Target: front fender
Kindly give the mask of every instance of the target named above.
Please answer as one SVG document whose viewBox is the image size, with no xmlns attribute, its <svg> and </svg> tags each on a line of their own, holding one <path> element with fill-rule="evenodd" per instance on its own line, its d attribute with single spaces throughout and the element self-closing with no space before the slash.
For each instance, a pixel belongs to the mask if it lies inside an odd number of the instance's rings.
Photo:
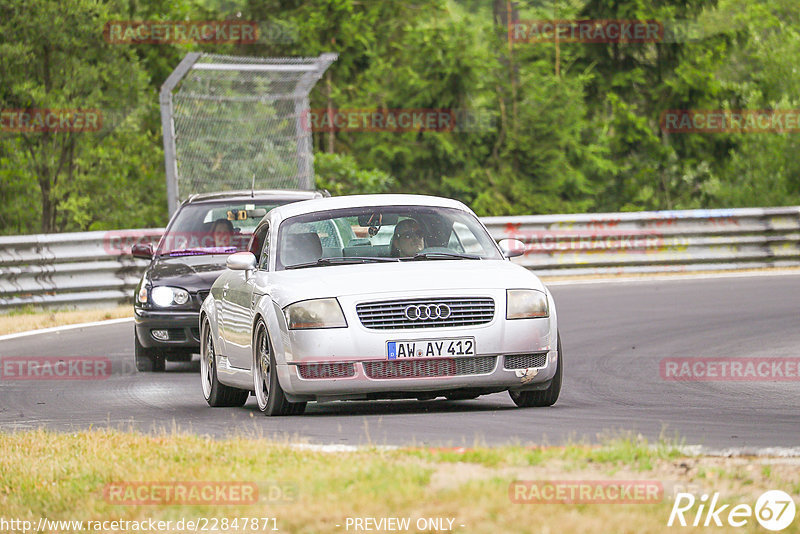
<svg viewBox="0 0 800 534">
<path fill-rule="evenodd" d="M 204 319 L 207 318 L 211 329 L 213 338 L 219 354 L 225 354 L 224 347 L 224 341 L 221 336 L 219 331 L 218 316 L 219 316 L 217 302 L 210 293 L 201 306 L 199 317 L 199 328 L 202 333 L 202 324 Z"/>
<path fill-rule="evenodd" d="M 550 330 L 549 334 L 551 350 L 550 351 L 550 363 L 555 363 L 556 359 L 561 356 L 558 352 L 558 323 L 555 302 L 552 295 L 547 287 L 545 285 L 545 290 L 548 302 L 550 313 Z"/>
<path fill-rule="evenodd" d="M 256 306 L 257 313 L 256 322 L 259 316 L 264 319 L 269 336 L 272 350 L 276 360 L 276 364 L 281 365 L 286 363 L 286 353 L 289 346 L 288 337 L 288 330 L 283 313 L 279 306 L 273 301 L 270 295 L 266 294 L 259 297 Z M 255 320 L 252 333 L 255 335 Z"/>
</svg>

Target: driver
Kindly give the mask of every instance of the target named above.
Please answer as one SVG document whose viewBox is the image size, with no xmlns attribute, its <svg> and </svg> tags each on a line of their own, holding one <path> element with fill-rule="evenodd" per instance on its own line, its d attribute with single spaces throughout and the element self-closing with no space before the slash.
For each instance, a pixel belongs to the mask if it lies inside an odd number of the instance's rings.
<svg viewBox="0 0 800 534">
<path fill-rule="evenodd" d="M 394 232 L 391 240 L 390 247 L 392 257 L 404 257 L 413 256 L 425 247 L 422 231 L 418 223 L 413 219 L 404 219 L 395 226 Z"/>
<path fill-rule="evenodd" d="M 217 219 L 212 226 L 211 232 L 214 239 L 214 247 L 226 247 L 231 246 L 231 238 L 234 231 L 232 223 L 226 219 Z"/>
</svg>

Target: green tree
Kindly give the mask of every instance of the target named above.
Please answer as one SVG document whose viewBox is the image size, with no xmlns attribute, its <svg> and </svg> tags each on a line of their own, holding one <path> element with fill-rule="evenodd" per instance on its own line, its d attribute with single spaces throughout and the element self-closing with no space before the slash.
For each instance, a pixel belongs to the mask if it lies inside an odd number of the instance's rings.
<svg viewBox="0 0 800 534">
<path fill-rule="evenodd" d="M 0 48 L 0 78 L 4 79 L 0 92 L 0 106 L 4 109 L 94 109 L 102 114 L 102 127 L 99 131 L 43 132 L 18 133 L 13 140 L 3 139 L 2 161 L 14 163 L 13 169 L 3 172 L 20 188 L 30 192 L 32 181 L 39 190 L 38 228 L 28 219 L 24 229 L 46 232 L 88 228 L 94 220 L 105 219 L 110 211 L 124 207 L 113 201 L 120 186 L 128 187 L 137 185 L 120 179 L 120 170 L 129 166 L 142 155 L 128 152 L 131 141 L 152 154 L 152 145 L 137 137 L 139 110 L 146 95 L 146 73 L 140 68 L 133 49 L 111 45 L 103 41 L 102 25 L 113 16 L 108 5 L 94 0 L 79 0 L 66 3 L 38 0 L 22 3 L 4 0 L 0 4 L 0 33 L 4 36 Z M 116 182 L 116 187 L 102 195 L 108 180 Z M 115 152 L 121 159 L 109 158 Z M 29 208 L 26 213 L 30 217 L 34 211 Z"/>
</svg>

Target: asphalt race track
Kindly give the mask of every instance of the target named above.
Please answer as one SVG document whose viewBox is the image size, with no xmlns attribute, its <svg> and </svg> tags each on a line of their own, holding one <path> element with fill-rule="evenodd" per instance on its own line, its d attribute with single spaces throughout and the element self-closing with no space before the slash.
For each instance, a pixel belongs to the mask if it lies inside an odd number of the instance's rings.
<svg viewBox="0 0 800 534">
<path fill-rule="evenodd" d="M 164 374 L 137 374 L 133 365 L 133 322 L 106 325 L 0 340 L 0 356 L 103 356 L 112 360 L 112 375 L 102 380 L 0 380 L 0 430 L 45 427 L 64 431 L 107 426 L 153 431 L 178 429 L 216 436 L 234 434 L 271 436 L 322 444 L 344 444 L 466 446 L 515 442 L 556 444 L 631 431 L 655 440 L 662 434 L 713 449 L 800 446 L 800 381 L 750 381 L 680 382 L 661 379 L 659 361 L 667 357 L 800 357 L 800 275 L 786 275 L 553 285 L 565 355 L 565 380 L 560 399 L 553 408 L 517 410 L 505 392 L 469 401 L 395 401 L 311 403 L 304 416 L 273 418 L 261 416 L 252 396 L 244 408 L 208 408 L 201 394 L 198 361 L 168 364 Z"/>
</svg>

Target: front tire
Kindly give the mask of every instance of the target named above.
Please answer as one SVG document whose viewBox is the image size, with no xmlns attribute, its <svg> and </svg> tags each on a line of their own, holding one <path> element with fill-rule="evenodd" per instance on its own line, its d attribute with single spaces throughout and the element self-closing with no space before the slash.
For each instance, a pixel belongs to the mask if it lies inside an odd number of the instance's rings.
<svg viewBox="0 0 800 534">
<path fill-rule="evenodd" d="M 254 380 L 254 388 L 259 410 L 266 415 L 271 416 L 294 415 L 300 415 L 305 411 L 306 402 L 292 403 L 287 400 L 278 380 L 277 369 L 267 330 L 263 321 L 259 321 L 256 328 L 254 348 L 253 374 Z"/>
<path fill-rule="evenodd" d="M 519 392 L 509 391 L 510 397 L 518 407 L 541 407 L 552 406 L 557 400 L 561 390 L 563 367 L 563 352 L 559 333 L 557 336 L 557 365 L 556 372 L 548 388 L 543 390 L 535 391 L 521 391 Z"/>
<path fill-rule="evenodd" d="M 213 340 L 213 332 L 207 319 L 205 319 L 201 331 L 201 384 L 204 397 L 210 407 L 242 407 L 249 396 L 249 391 L 231 387 L 223 384 L 218 380 L 216 355 Z"/>
<path fill-rule="evenodd" d="M 145 348 L 140 342 L 136 333 L 134 333 L 135 343 L 135 359 L 136 367 L 138 372 L 165 372 L 165 355 L 156 350 L 151 348 Z"/>
</svg>

